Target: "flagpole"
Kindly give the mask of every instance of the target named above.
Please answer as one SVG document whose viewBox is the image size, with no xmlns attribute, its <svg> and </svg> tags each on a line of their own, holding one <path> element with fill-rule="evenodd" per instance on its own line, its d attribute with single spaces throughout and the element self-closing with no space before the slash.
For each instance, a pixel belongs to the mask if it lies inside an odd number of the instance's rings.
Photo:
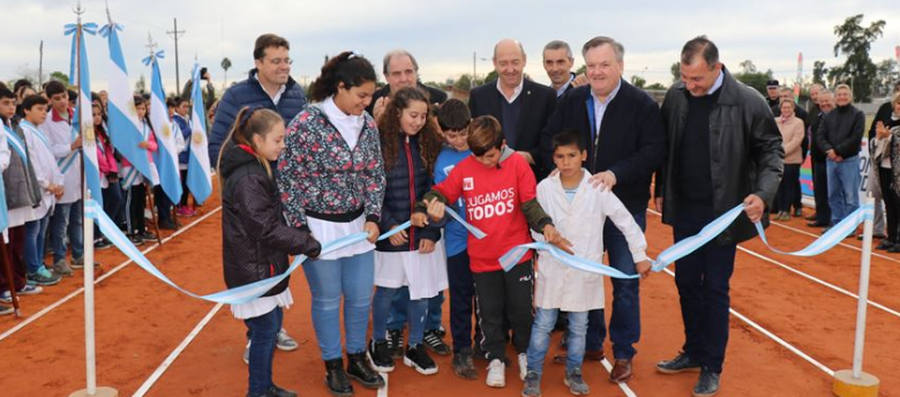
<svg viewBox="0 0 900 397">
<path fill-rule="evenodd" d="M 108 387 L 97 387 L 96 380 L 95 314 L 94 307 L 94 238 L 93 219 L 88 216 L 87 210 L 93 211 L 97 208 L 93 206 L 87 207 L 86 203 L 90 198 L 84 171 L 84 141 L 80 153 L 81 163 L 83 240 L 84 287 L 85 331 L 86 389 L 77 391 L 71 394 L 70 397 L 90 396 L 95 397 L 118 397 L 118 391 Z M 83 113 L 84 99 L 82 93 L 83 84 L 81 70 L 81 51 L 83 43 L 83 28 L 81 16 L 85 12 L 80 1 L 74 11 L 77 16 L 76 33 L 76 72 L 78 84 L 77 116 L 80 138 L 84 140 L 84 131 L 80 130 L 84 127 Z"/>
</svg>

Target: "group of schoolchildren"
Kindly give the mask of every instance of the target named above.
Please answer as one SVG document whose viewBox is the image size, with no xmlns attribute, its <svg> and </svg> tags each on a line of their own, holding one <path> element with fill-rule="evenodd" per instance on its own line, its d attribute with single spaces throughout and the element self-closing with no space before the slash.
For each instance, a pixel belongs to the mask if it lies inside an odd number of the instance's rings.
<svg viewBox="0 0 900 397">
<path fill-rule="evenodd" d="M 524 396 L 538 396 L 549 337 L 561 312 L 568 313 L 567 350 L 565 383 L 573 395 L 590 393 L 581 371 L 587 328 L 587 311 L 604 307 L 603 277 L 597 274 L 573 268 L 547 254 L 529 252 L 509 271 L 502 270 L 499 258 L 518 245 L 540 240 L 585 259 L 601 263 L 603 255 L 603 226 L 607 217 L 625 234 L 639 273 L 648 274 L 647 245 L 640 227 L 612 191 L 587 182 L 591 175 L 581 166 L 587 154 L 577 133 L 562 131 L 552 139 L 552 157 L 557 170 L 539 184 L 527 160 L 505 145 L 500 123 L 490 115 L 472 119 L 467 105 L 454 98 L 435 108 L 424 90 L 410 86 L 394 92 L 378 123 L 385 178 L 384 201 L 378 226 L 384 234 L 411 220 L 412 226 L 376 244 L 374 275 L 375 292 L 372 301 L 372 336 L 365 353 L 369 362 L 378 372 L 393 372 L 396 358 L 423 375 L 437 374 L 439 368 L 426 350 L 441 354 L 451 353 L 442 343 L 426 343 L 425 338 L 442 336 L 426 329 L 429 317 L 435 315 L 429 303 L 449 288 L 453 373 L 464 379 L 477 379 L 474 359 L 487 359 L 486 384 L 491 387 L 506 387 L 505 370 L 511 363 L 506 354 L 508 342 L 514 345 Z M 320 243 L 308 229 L 289 227 L 283 216 L 282 198 L 269 163 L 277 159 L 284 148 L 285 132 L 282 120 L 273 111 L 243 109 L 220 155 L 220 175 L 223 179 L 223 223 L 227 285 L 231 288 L 285 272 L 288 254 L 304 254 L 314 259 L 322 252 Z M 277 311 L 275 324 L 259 324 L 265 316 L 246 319 L 252 344 L 271 342 L 280 328 L 286 280 L 256 302 L 239 306 L 258 315 Z M 250 396 L 296 396 L 272 383 L 272 349 L 250 355 Z M 399 301 L 409 324 L 407 348 L 387 325 Z M 264 259 L 265 266 L 236 265 L 234 258 L 249 251 Z M 471 225 L 465 226 L 446 214 L 452 210 Z M 351 395 L 352 389 L 330 388 L 334 395 Z M 478 239 L 468 227 L 475 227 L 487 236 Z M 227 247 L 243 247 L 240 253 Z"/>
<path fill-rule="evenodd" d="M 92 133 L 82 134 L 77 132 L 77 93 L 68 89 L 62 82 L 52 80 L 44 84 L 39 94 L 31 82 L 23 79 L 15 83 L 13 90 L 0 84 L 0 116 L 3 124 L 0 136 L 0 154 L 8 213 L 8 263 L 12 267 L 13 281 L 17 296 L 39 294 L 45 287 L 59 284 L 63 276 L 74 276 L 73 270 L 84 267 L 83 248 L 82 150 L 84 139 L 95 139 L 102 193 L 104 211 L 128 236 L 134 245 L 141 245 L 148 240 L 158 240 L 157 236 L 149 231 L 145 222 L 148 189 L 152 189 L 159 217 L 158 227 L 173 230 L 178 227 L 173 216 L 173 205 L 158 185 L 152 186 L 151 181 L 158 181 L 157 175 L 142 175 L 113 146 L 107 121 L 107 106 L 105 92 L 91 95 Z M 149 117 L 149 101 L 146 96 L 134 95 L 134 103 L 143 138 L 138 147 L 147 152 L 148 160 L 153 164 L 158 145 Z M 185 117 L 189 109 L 184 99 L 172 98 L 167 103 L 178 150 L 185 156 L 188 151 L 185 142 L 191 132 L 190 124 Z M 0 271 L 0 315 L 14 313 L 10 305 L 13 299 L 5 271 Z M 95 230 L 95 249 L 107 249 L 113 244 Z M 194 213 L 187 205 L 187 189 L 177 214 L 191 217 Z M 44 263 L 46 251 L 52 252 L 52 261 L 49 266 Z M 183 168 L 187 167 L 187 157 L 180 162 Z M 70 248 L 72 261 L 66 260 Z"/>
</svg>

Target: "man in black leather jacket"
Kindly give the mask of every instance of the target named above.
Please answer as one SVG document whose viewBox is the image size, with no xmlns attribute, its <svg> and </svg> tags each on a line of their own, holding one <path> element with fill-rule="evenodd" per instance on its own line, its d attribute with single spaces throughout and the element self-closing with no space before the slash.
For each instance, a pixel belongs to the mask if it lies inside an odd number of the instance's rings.
<svg viewBox="0 0 900 397">
<path fill-rule="evenodd" d="M 694 396 L 711 396 L 717 393 L 728 338 L 730 301 L 729 284 L 734 267 L 736 244 L 756 236 L 753 222 L 767 222 L 765 214 L 775 195 L 782 176 L 784 155 L 781 136 L 765 99 L 752 89 L 734 79 L 719 61 L 717 47 L 703 35 L 687 42 L 682 50 L 681 65 L 681 83 L 670 88 L 663 103 L 662 112 L 668 139 L 668 158 L 656 178 L 656 205 L 663 213 L 663 223 L 673 226 L 676 243 L 696 234 L 709 222 L 741 203 L 746 206 L 745 212 L 719 237 L 677 262 L 676 283 L 679 292 L 686 339 L 682 353 L 673 359 L 657 363 L 658 371 L 667 374 L 701 370 L 700 378 L 694 389 Z"/>
</svg>

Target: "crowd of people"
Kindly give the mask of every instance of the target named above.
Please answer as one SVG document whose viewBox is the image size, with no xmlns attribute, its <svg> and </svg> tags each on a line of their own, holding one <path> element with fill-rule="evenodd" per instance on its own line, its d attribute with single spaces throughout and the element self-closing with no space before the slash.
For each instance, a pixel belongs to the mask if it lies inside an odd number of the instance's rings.
<svg viewBox="0 0 900 397">
<path fill-rule="evenodd" d="M 452 355 L 452 372 L 467 381 L 480 378 L 476 360 L 485 362 L 487 387 L 506 387 L 506 367 L 517 367 L 523 396 L 539 396 L 551 332 L 561 330 L 564 353 L 551 360 L 566 366 L 564 382 L 574 396 L 590 393 L 582 368 L 584 360 L 603 361 L 607 332 L 612 346 L 610 382 L 630 382 L 641 334 L 640 283 L 652 273 L 644 234 L 648 204 L 653 203 L 678 242 L 695 235 L 711 221 L 742 202 L 746 213 L 714 240 L 679 261 L 674 273 L 686 336 L 678 354 L 655 365 L 660 374 L 699 372 L 693 396 L 713 396 L 719 391 L 729 331 L 730 284 L 737 244 L 756 236 L 754 224 L 800 216 L 800 167 L 808 153 L 812 156 L 816 211 L 809 226 L 831 227 L 859 207 L 859 153 L 866 119 L 853 105 L 849 86 L 837 85 L 833 92 L 813 84 L 809 108 L 799 107 L 792 91 L 770 80 L 768 98 L 736 80 L 719 59 L 718 47 L 704 35 L 690 40 L 681 48 L 680 82 L 669 89 L 661 106 L 647 93 L 623 79 L 625 47 L 611 37 L 594 37 L 581 46 L 585 75 L 573 74 L 574 56 L 569 44 L 556 40 L 545 45 L 541 59 L 552 85 L 537 84 L 524 74 L 527 58 L 521 42 L 505 38 L 494 45 L 493 62 L 498 78 L 472 90 L 467 104 L 419 81 L 416 57 L 404 50 L 391 51 L 382 58 L 386 86 L 378 88 L 375 68 L 365 56 L 350 50 L 329 58 L 306 93 L 291 77 L 290 45 L 285 38 L 266 33 L 255 40 L 253 69 L 218 100 L 208 83 L 209 151 L 221 187 L 225 283 L 233 289 L 286 272 L 289 254 L 309 256 L 302 267 L 311 295 L 312 322 L 324 368 L 326 388 L 335 396 L 353 395 L 353 381 L 366 388 L 380 388 L 398 360 L 424 376 L 440 371 L 431 354 Z M 0 86 L 0 113 L 6 128 L 1 149 L 10 219 L 10 242 L 17 294 L 35 294 L 83 265 L 81 243 L 82 200 L 79 157 L 83 136 L 71 134 L 74 93 L 56 81 L 36 92 L 26 80 L 9 89 Z M 175 204 L 113 148 L 106 122 L 106 99 L 102 92 L 92 98 L 94 132 L 103 182 L 104 209 L 136 244 L 157 238 L 144 224 L 145 198 L 154 196 L 161 228 L 177 228 L 173 215 L 194 216 L 187 194 Z M 299 348 L 283 327 L 284 310 L 294 302 L 288 277 L 258 299 L 231 307 L 232 314 L 247 325 L 248 397 L 297 396 L 272 382 L 274 352 Z M 880 109 L 869 131 L 872 166 L 868 188 L 884 203 L 879 249 L 900 252 L 900 83 L 891 101 Z M 530 251 L 506 271 L 499 261 L 511 248 L 538 240 L 590 261 L 601 261 L 632 278 L 612 278 L 612 306 L 607 317 L 603 277 L 568 265 L 548 255 Z M 191 123 L 189 98 L 174 97 L 166 103 L 184 169 L 188 163 Z M 133 98 L 145 138 L 139 145 L 151 158 L 158 145 L 147 117 L 148 98 Z M 323 253 L 323 244 L 362 233 L 367 240 Z M 449 346 L 441 319 L 445 290 L 449 292 Z M 0 302 L 12 300 L 2 279 Z M 54 260 L 44 265 L 45 239 Z M 111 245 L 101 237 L 94 245 L 102 249 Z M 516 357 L 506 356 L 510 343 Z"/>
</svg>

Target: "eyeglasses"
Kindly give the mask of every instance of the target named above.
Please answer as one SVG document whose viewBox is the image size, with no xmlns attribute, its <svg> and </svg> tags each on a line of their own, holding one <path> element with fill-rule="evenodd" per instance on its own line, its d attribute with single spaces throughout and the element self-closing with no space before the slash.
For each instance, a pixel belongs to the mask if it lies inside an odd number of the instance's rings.
<svg viewBox="0 0 900 397">
<path fill-rule="evenodd" d="M 290 58 L 277 58 L 273 59 L 270 59 L 269 62 L 277 66 L 281 65 L 283 63 L 287 65 L 291 65 L 294 61 Z"/>
</svg>

